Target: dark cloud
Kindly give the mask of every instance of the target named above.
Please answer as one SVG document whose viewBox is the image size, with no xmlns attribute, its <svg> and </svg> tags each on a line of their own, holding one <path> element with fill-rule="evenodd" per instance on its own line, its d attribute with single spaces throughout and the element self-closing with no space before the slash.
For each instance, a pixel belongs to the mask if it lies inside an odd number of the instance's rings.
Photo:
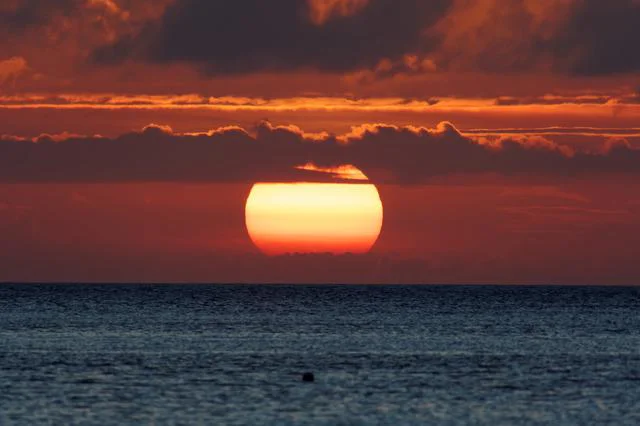
<svg viewBox="0 0 640 426">
<path fill-rule="evenodd" d="M 8 5 L 0 6 L 0 30 L 16 33 L 21 33 L 30 28 L 44 25 L 51 21 L 54 17 L 71 13 L 75 9 L 81 6 L 82 0 L 49 0 L 45 1 L 37 0 L 21 0 L 12 4 L 10 1 Z"/>
<path fill-rule="evenodd" d="M 532 0 L 431 0 L 340 0 L 357 6 L 348 14 L 327 12 L 321 21 L 316 20 L 308 0 L 142 0 L 138 2 L 92 3 L 87 0 L 14 0 L 0 6 L 0 34 L 13 45 L 12 37 L 29 32 L 39 35 L 32 44 L 64 42 L 84 59 L 89 50 L 93 62 L 100 64 L 136 61 L 164 64 L 178 62 L 193 64 L 210 75 L 307 70 L 311 69 L 341 73 L 354 72 L 359 82 L 364 83 L 401 75 L 411 75 L 450 70 L 477 71 L 495 73 L 549 70 L 578 75 L 602 75 L 640 71 L 640 57 L 633 48 L 640 43 L 640 2 L 636 0 L 588 0 L 536 2 Z M 106 12 L 117 7 L 119 12 Z M 23 55 L 19 50 L 10 55 Z"/>
<path fill-rule="evenodd" d="M 0 138 L 0 182 L 136 182 L 169 181 L 234 182 L 316 180 L 332 179 L 329 174 L 293 168 L 310 162 L 322 167 L 333 167 L 343 164 L 352 164 L 361 169 L 376 183 L 423 183 L 434 177 L 453 174 L 494 173 L 508 175 L 555 178 L 620 173 L 640 173 L 640 153 L 623 140 L 609 145 L 597 152 L 574 152 L 539 136 L 509 136 L 485 143 L 463 135 L 450 123 L 441 123 L 436 129 L 402 128 L 386 125 L 366 125 L 340 137 L 306 134 L 294 127 L 275 127 L 266 122 L 258 125 L 253 136 L 239 128 L 231 127 L 200 135 L 173 134 L 169 128 L 151 126 L 139 133 L 130 133 L 114 139 L 67 135 L 62 137 L 42 136 L 33 142 L 6 137 Z"/>
<path fill-rule="evenodd" d="M 375 67 L 381 58 L 400 59 L 405 52 L 432 48 L 435 42 L 424 37 L 423 29 L 438 20 L 446 11 L 451 0 L 416 1 L 371 0 L 354 15 L 334 17 L 319 25 L 312 21 L 308 2 L 297 0 L 266 1 L 262 0 L 182 0 L 168 8 L 160 22 L 149 26 L 136 37 L 123 38 L 114 44 L 96 51 L 94 57 L 100 62 L 115 62 L 128 58 L 142 58 L 158 62 L 183 61 L 197 64 L 210 73 L 240 73 L 258 71 L 273 71 L 310 68 L 333 71 L 343 71 Z"/>
<path fill-rule="evenodd" d="M 561 57 L 569 58 L 571 70 L 577 74 L 590 75 L 596 75 L 629 72 L 635 72 L 640 70 L 640 56 L 637 52 L 637 47 L 640 43 L 640 0 L 616 0 L 612 1 L 590 0 L 582 0 L 575 9 L 568 22 L 553 42 L 555 53 Z"/>
<path fill-rule="evenodd" d="M 272 145 L 250 136 L 241 129 L 229 128 L 211 134 L 196 136 L 184 136 L 173 134 L 170 129 L 159 126 L 150 126 L 138 133 L 130 133 L 114 139 L 72 136 L 61 139 L 54 136 L 42 135 L 35 142 L 23 141 L 8 137 L 0 138 L 0 163 L 3 169 L 0 173 L 0 181 L 11 182 L 124 182 L 181 181 L 251 181 L 262 177 L 269 180 L 284 180 L 312 178 L 318 173 L 292 169 L 300 155 L 296 152 L 304 148 L 304 143 L 293 145 L 288 134 L 276 139 Z"/>
<path fill-rule="evenodd" d="M 575 75 L 599 75 L 640 71 L 640 56 L 636 54 L 634 48 L 640 41 L 640 2 L 636 0 L 615 0 L 611 1 L 587 0 L 457 0 L 454 9 L 433 28 L 442 36 L 443 42 L 435 52 L 438 68 L 504 73 L 511 72 L 553 71 Z"/>
<path fill-rule="evenodd" d="M 218 0 L 181 0 L 168 8 L 160 21 L 149 25 L 137 37 L 128 36 L 94 52 L 94 59 L 101 63 L 116 62 L 131 58 L 163 63 L 177 61 L 194 63 L 210 74 L 224 74 L 302 69 L 315 69 L 340 72 L 369 69 L 364 81 L 394 75 L 398 72 L 432 72 L 436 67 L 481 70 L 496 72 L 531 70 L 550 61 L 556 69 L 571 73 L 591 75 L 636 71 L 640 69 L 640 56 L 632 50 L 640 41 L 640 3 L 636 0 L 618 0 L 614 1 L 584 0 L 562 8 L 568 12 L 566 19 L 552 20 L 556 24 L 540 25 L 548 18 L 533 15 L 525 2 L 511 1 L 493 5 L 493 11 L 468 30 L 455 27 L 470 6 L 461 7 L 451 0 L 419 1 L 369 0 L 355 15 L 335 17 L 319 24 L 311 19 L 308 2 L 295 0 L 268 2 L 257 0 L 224 1 Z M 426 55 L 431 53 L 440 59 L 435 64 Z M 417 63 L 406 62 L 408 57 L 420 58 Z M 553 7 L 547 7 L 545 13 L 557 13 Z"/>
</svg>

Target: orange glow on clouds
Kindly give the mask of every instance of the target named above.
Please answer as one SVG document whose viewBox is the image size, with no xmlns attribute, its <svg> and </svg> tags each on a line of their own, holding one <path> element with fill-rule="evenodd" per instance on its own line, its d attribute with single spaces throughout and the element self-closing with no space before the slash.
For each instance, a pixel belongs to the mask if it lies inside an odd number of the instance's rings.
<svg viewBox="0 0 640 426">
<path fill-rule="evenodd" d="M 304 164 L 306 165 L 296 167 L 296 169 L 301 170 L 313 171 L 331 174 L 333 178 L 337 179 L 341 179 L 357 181 L 368 181 L 368 177 L 361 171 L 355 167 L 351 165 L 344 165 L 336 167 L 331 168 L 327 168 L 319 167 L 311 163 Z"/>
<path fill-rule="evenodd" d="M 310 6 L 311 20 L 317 25 L 321 25 L 335 16 L 338 17 L 344 17 L 356 14 L 368 4 L 369 0 L 308 0 L 309 8 Z"/>
<path fill-rule="evenodd" d="M 289 253 L 367 253 L 375 243 L 381 231 L 383 216 L 383 207 L 376 187 L 372 184 L 293 183 L 259 183 L 254 185 L 246 202 L 246 225 L 250 238 L 261 251 L 269 255 L 277 255 Z"/>
</svg>

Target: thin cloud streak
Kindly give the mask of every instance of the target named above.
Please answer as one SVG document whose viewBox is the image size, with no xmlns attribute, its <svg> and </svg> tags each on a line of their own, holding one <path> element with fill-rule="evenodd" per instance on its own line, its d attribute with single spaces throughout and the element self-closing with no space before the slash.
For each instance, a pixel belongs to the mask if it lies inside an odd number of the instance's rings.
<svg viewBox="0 0 640 426">
<path fill-rule="evenodd" d="M 554 127 L 532 128 L 507 128 L 485 129 L 461 129 L 461 133 L 466 135 L 481 136 L 501 136 L 518 135 L 541 136 L 563 136 L 567 135 L 593 137 L 640 137 L 640 128 L 608 128 L 586 127 L 568 127 L 552 126 Z"/>
<path fill-rule="evenodd" d="M 128 95 L 106 94 L 66 94 L 52 95 L 33 94 L 25 95 L 0 96 L 0 109 L 11 110 L 53 109 L 64 110 L 146 110 L 171 111 L 274 112 L 365 112 L 414 113 L 429 112 L 452 113 L 460 112 L 479 114 L 522 114 L 555 116 L 559 114 L 570 116 L 614 117 L 624 112 L 625 116 L 640 116 L 640 103 L 624 103 L 620 101 L 603 103 L 556 103 L 497 105 L 494 98 L 443 98 L 409 99 L 398 97 L 364 98 L 336 97 L 322 97 L 258 98 L 230 96 L 213 97 L 196 94 L 174 95 Z M 612 132 L 603 132 L 605 136 Z M 475 132 L 475 128 L 468 132 Z"/>
</svg>

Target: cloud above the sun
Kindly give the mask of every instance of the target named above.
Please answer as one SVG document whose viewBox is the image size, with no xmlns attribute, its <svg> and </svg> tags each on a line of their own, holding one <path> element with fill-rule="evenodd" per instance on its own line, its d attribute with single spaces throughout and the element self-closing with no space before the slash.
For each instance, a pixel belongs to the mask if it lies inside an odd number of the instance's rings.
<svg viewBox="0 0 640 426">
<path fill-rule="evenodd" d="M 599 150 L 584 152 L 556 143 L 543 135 L 464 135 L 450 122 L 442 122 L 432 129 L 420 127 L 371 124 L 355 127 L 348 134 L 306 133 L 295 126 L 275 126 L 266 121 L 248 130 L 233 126 L 221 128 L 204 133 L 175 133 L 168 126 L 151 125 L 139 132 L 128 133 L 114 138 L 66 134 L 53 136 L 46 134 L 34 139 L 5 136 L 0 137 L 0 182 L 228 182 L 285 181 L 322 181 L 340 179 L 340 174 L 332 172 L 341 166 L 351 165 L 360 170 L 375 183 L 420 184 L 442 176 L 495 174 L 535 179 L 560 179 L 628 174 L 640 175 L 640 150 L 636 149 L 622 136 L 610 138 Z"/>
</svg>

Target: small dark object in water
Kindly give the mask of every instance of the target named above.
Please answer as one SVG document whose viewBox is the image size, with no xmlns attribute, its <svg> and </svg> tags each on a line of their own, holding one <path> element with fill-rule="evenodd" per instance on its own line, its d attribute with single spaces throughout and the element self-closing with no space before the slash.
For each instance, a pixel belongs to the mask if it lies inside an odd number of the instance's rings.
<svg viewBox="0 0 640 426">
<path fill-rule="evenodd" d="M 302 375 L 302 381 L 305 382 L 313 382 L 315 379 L 314 374 L 310 372 L 307 372 Z"/>
</svg>

